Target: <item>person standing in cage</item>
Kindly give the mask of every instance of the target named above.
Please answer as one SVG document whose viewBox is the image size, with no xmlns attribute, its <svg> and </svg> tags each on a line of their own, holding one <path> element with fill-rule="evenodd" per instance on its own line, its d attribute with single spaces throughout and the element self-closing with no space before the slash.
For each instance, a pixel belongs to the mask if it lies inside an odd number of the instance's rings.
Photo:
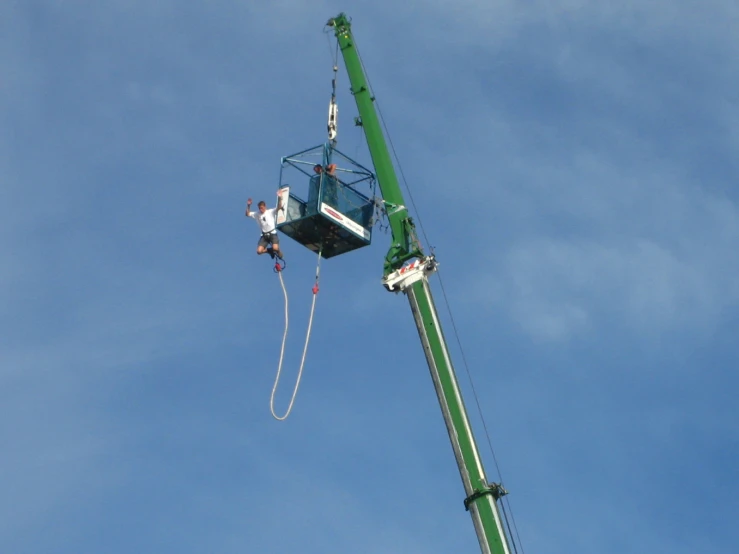
<svg viewBox="0 0 739 554">
<path fill-rule="evenodd" d="M 320 202 L 324 202 L 334 209 L 339 209 L 338 198 L 338 183 L 341 183 L 336 176 L 337 165 L 332 163 L 324 167 L 320 164 L 315 164 L 313 168 L 314 174 L 310 180 L 308 200 L 306 204 L 307 213 L 311 214 L 316 213 L 319 209 L 319 196 L 321 196 Z"/>
<path fill-rule="evenodd" d="M 336 175 L 336 171 L 337 165 L 332 163 L 326 166 L 325 171 L 328 175 L 335 177 Z M 315 173 L 319 175 L 324 172 L 324 168 L 320 164 L 316 164 L 313 169 Z"/>
<path fill-rule="evenodd" d="M 277 212 L 282 209 L 282 200 L 278 193 L 277 208 L 267 209 L 264 201 L 258 202 L 258 212 L 253 212 L 249 210 L 252 203 L 252 199 L 248 198 L 245 215 L 254 218 L 259 225 L 262 233 L 257 245 L 257 254 L 260 255 L 268 252 L 273 259 L 276 255 L 280 260 L 284 259 L 283 254 L 279 246 L 279 237 L 276 231 L 276 222 Z"/>
</svg>

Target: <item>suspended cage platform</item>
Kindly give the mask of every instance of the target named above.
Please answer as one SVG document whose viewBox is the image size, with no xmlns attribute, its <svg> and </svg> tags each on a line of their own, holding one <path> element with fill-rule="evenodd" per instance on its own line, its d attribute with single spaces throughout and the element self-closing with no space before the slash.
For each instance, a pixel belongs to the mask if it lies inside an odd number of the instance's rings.
<svg viewBox="0 0 739 554">
<path fill-rule="evenodd" d="M 375 203 L 374 196 L 376 181 L 374 174 L 327 143 L 283 158 L 280 175 L 280 195 L 284 209 L 278 214 L 276 229 L 314 252 L 322 251 L 322 257 L 329 258 L 369 245 L 371 240 Z"/>
</svg>

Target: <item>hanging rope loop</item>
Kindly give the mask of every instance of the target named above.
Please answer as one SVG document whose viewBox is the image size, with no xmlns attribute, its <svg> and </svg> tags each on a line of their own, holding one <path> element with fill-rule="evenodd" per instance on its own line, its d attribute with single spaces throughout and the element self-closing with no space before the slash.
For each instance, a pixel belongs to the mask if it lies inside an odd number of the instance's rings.
<svg viewBox="0 0 739 554">
<path fill-rule="evenodd" d="M 279 263 L 274 267 L 278 275 L 283 292 L 285 303 L 285 326 L 280 353 L 278 368 L 270 399 L 270 408 L 272 416 L 278 421 L 282 421 L 286 420 L 292 410 L 301 380 L 310 339 L 318 290 L 320 270 L 320 263 L 323 252 L 319 250 L 316 271 L 316 279 L 312 290 L 313 294 L 312 302 L 306 336 L 301 360 L 296 381 L 288 407 L 284 415 L 280 416 L 276 414 L 274 406 L 275 395 L 278 387 L 284 360 L 284 354 L 289 323 L 288 293 L 282 276 L 282 272 Z"/>
</svg>

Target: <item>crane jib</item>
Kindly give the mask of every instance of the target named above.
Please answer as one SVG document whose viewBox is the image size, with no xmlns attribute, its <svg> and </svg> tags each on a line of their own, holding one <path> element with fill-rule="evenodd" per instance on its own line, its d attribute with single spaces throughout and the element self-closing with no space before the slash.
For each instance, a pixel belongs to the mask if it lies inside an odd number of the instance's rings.
<svg viewBox="0 0 739 554">
<path fill-rule="evenodd" d="M 426 256 L 421 250 L 412 219 L 408 214 L 372 95 L 352 33 L 350 19 L 342 13 L 328 21 L 327 25 L 333 28 L 344 62 L 364 133 L 388 216 L 393 241 L 385 259 L 383 284 L 388 291 L 405 294 L 408 299 L 445 422 L 465 490 L 464 507 L 470 512 L 482 553 L 510 554 L 508 537 L 501 522 L 497 502 L 505 492 L 502 486 L 488 482 L 467 413 L 435 306 L 428 278 L 438 268 L 434 256 Z"/>
</svg>

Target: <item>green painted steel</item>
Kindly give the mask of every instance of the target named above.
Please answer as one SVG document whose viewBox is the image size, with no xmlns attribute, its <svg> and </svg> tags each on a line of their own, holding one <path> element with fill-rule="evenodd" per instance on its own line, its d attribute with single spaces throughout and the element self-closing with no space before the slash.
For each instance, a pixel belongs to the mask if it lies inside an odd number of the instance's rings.
<svg viewBox="0 0 739 554">
<path fill-rule="evenodd" d="M 470 511 L 480 544 L 482 552 L 493 554 L 509 554 L 507 542 L 496 503 L 500 488 L 488 482 L 474 437 L 437 313 L 428 281 L 423 278 L 410 286 L 406 291 L 411 307 L 429 367 L 464 486 L 467 499 L 465 505 Z"/>
<path fill-rule="evenodd" d="M 360 116 L 358 122 L 363 128 L 387 212 L 392 233 L 393 242 L 386 258 L 384 270 L 386 275 L 402 266 L 404 262 L 422 255 L 412 219 L 408 215 L 387 145 L 374 104 L 373 98 L 363 70 L 361 61 L 352 36 L 350 22 L 343 13 L 327 22 L 334 29 L 343 57 L 351 85 L 351 91 L 355 99 Z"/>
<path fill-rule="evenodd" d="M 465 506 L 470 512 L 483 554 L 509 554 L 508 540 L 500 520 L 496 499 L 504 492 L 501 486 L 488 483 L 461 394 L 428 282 L 425 276 L 403 290 L 408 297 L 439 401 L 465 489 Z M 334 29 L 343 57 L 378 180 L 378 184 L 385 202 L 392 232 L 393 243 L 385 261 L 384 273 L 385 277 L 413 258 L 424 258 L 412 221 L 405 206 L 392 161 L 353 37 L 349 20 L 343 12 L 328 22 Z"/>
</svg>

